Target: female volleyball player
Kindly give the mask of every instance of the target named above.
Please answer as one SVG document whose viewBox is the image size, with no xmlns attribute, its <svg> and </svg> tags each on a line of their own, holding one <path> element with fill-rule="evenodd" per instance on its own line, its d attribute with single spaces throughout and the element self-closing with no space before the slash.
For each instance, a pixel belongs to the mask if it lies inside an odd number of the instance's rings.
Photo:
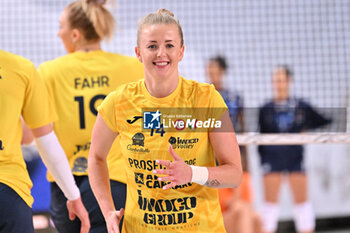
<svg viewBox="0 0 350 233">
<path fill-rule="evenodd" d="M 300 145 L 294 145 L 284 146 L 259 146 L 259 151 L 264 172 L 265 201 L 263 218 L 265 232 L 274 232 L 277 230 L 278 216 L 278 202 L 279 190 L 283 177 L 283 173 L 286 173 L 294 198 L 294 219 L 297 231 L 300 233 L 306 233 L 313 232 L 315 227 L 315 216 L 311 204 L 308 200 L 307 195 L 307 179 L 303 164 L 303 147 Z M 274 93 L 274 99 L 266 104 L 260 109 L 259 116 L 260 133 L 298 133 L 304 130 L 320 127 L 331 122 L 319 114 L 307 103 L 299 99 L 291 97 L 289 92 L 292 76 L 291 70 L 287 66 L 276 67 L 273 76 L 272 82 Z"/>
<path fill-rule="evenodd" d="M 22 129 L 21 124 L 21 115 L 31 130 L 35 138 L 41 157 L 51 173 L 54 179 L 62 190 L 66 198 L 68 198 L 67 205 L 69 214 L 72 220 L 77 215 L 82 222 L 81 233 L 87 233 L 89 229 L 89 220 L 88 215 L 82 203 L 79 190 L 76 185 L 71 172 L 65 155 L 54 133 L 53 133 L 51 124 L 56 117 L 49 103 L 47 93 L 33 64 L 29 61 L 19 56 L 0 50 L 1 63 L 0 76 L 0 100 L 2 112 L 0 116 L 0 233 L 34 233 L 31 207 L 33 200 L 30 191 L 32 184 L 25 166 L 21 150 Z"/>
<path fill-rule="evenodd" d="M 88 210 L 91 224 L 91 232 L 107 232 L 105 221 L 90 187 L 87 175 L 87 159 L 90 146 L 91 131 L 97 115 L 97 107 L 105 97 L 109 93 L 117 87 L 122 84 L 143 78 L 143 68 L 141 63 L 135 58 L 128 57 L 118 54 L 106 52 L 101 49 L 101 40 L 113 36 L 114 20 L 112 14 L 104 7 L 106 0 L 79 0 L 68 5 L 60 17 L 60 28 L 58 34 L 69 54 L 44 63 L 39 68 L 39 72 L 45 83 L 56 110 L 58 117 L 53 126 L 56 133 L 68 158 L 76 182 L 80 190 L 83 203 Z M 79 232 L 80 224 L 79 220 L 70 221 L 66 210 L 65 197 L 49 175 L 51 183 L 51 201 L 50 212 L 55 225 L 58 231 L 70 233 Z M 126 195 L 125 174 L 118 153 L 119 149 L 114 148 L 111 153 L 108 163 L 111 167 L 109 176 L 114 202 L 117 209 L 124 207 Z M 116 142 L 113 148 L 118 146 L 119 142 Z"/>
<path fill-rule="evenodd" d="M 144 65 L 145 79 L 140 81 L 122 86 L 108 96 L 101 105 L 93 131 L 88 166 L 91 185 L 106 220 L 109 232 L 119 232 L 118 221 L 124 211 L 116 211 L 111 198 L 106 159 L 108 151 L 116 137 L 120 137 L 121 148 L 125 161 L 128 183 L 123 232 L 225 232 L 216 188 L 225 187 L 236 187 L 241 183 L 242 173 L 239 150 L 227 108 L 222 98 L 212 85 L 198 83 L 179 77 L 178 64 L 183 58 L 184 50 L 182 29 L 178 21 L 171 12 L 162 9 L 148 15 L 139 23 L 137 43 L 135 50 L 137 57 Z M 199 108 L 215 112 L 228 132 L 220 132 L 217 127 L 212 130 L 200 130 L 199 123 L 189 129 L 184 126 L 184 120 L 174 117 L 172 123 L 177 126 L 171 130 L 166 126 L 167 122 L 161 123 L 170 109 L 184 113 L 181 117 L 186 117 L 186 109 Z M 140 116 L 139 123 L 130 125 L 126 120 Z M 216 168 L 214 153 L 220 164 Z M 196 122 L 197 118 L 189 120 Z"/>
<path fill-rule="evenodd" d="M 260 218 L 252 206 L 252 197 L 251 178 L 248 171 L 246 151 L 246 146 L 240 146 L 243 171 L 243 176 L 242 183 L 239 188 L 235 189 L 231 188 L 222 188 L 218 190 L 219 194 L 219 198 L 226 230 L 228 233 L 237 232 L 253 233 L 254 232 L 258 233 L 261 232 L 261 222 Z M 244 132 L 243 109 L 243 101 L 241 97 L 238 93 L 231 92 L 227 89 L 225 89 L 224 80 L 228 67 L 225 57 L 221 56 L 216 56 L 209 59 L 209 61 L 206 66 L 206 72 L 210 82 L 213 84 L 224 100 L 228 108 L 235 132 Z"/>
<path fill-rule="evenodd" d="M 230 92 L 229 90 L 224 87 L 224 80 L 228 67 L 225 57 L 221 56 L 217 56 L 210 59 L 206 67 L 206 72 L 209 79 L 209 82 L 213 84 L 220 94 L 224 100 L 228 108 L 233 125 L 236 132 L 242 132 L 244 127 L 243 116 L 243 100 L 241 96 L 237 93 Z"/>
</svg>

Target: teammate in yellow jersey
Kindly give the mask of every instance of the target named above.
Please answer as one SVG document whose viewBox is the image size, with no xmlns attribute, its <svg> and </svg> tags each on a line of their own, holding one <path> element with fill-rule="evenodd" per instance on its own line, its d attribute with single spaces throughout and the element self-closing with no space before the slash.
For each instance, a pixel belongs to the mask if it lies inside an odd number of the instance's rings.
<svg viewBox="0 0 350 233">
<path fill-rule="evenodd" d="M 139 23 L 136 53 L 137 57 L 144 64 L 145 79 L 140 81 L 122 86 L 108 96 L 101 104 L 93 132 L 88 164 L 90 183 L 107 223 L 109 233 L 119 232 L 118 223 L 125 210 L 117 211 L 111 199 L 106 157 L 115 138 L 119 137 L 127 173 L 127 201 L 125 211 L 123 229 L 123 233 L 156 232 L 225 232 L 216 188 L 227 187 L 237 187 L 243 179 L 239 149 L 225 103 L 213 85 L 199 83 L 181 78 L 178 73 L 178 64 L 183 58 L 184 50 L 182 29 L 178 21 L 170 11 L 163 9 L 148 15 Z M 214 113 L 215 118 L 205 118 L 207 112 Z M 214 153 L 220 164 L 216 167 Z M 203 112 L 199 115 L 196 111 Z"/>
<path fill-rule="evenodd" d="M 46 90 L 33 64 L 28 60 L 16 55 L 0 50 L 0 103 L 1 107 L 0 122 L 0 233 L 34 233 L 31 208 L 33 201 L 30 191 L 32 184 L 24 162 L 21 150 L 22 131 L 21 120 L 21 114 L 24 120 L 31 130 L 35 138 L 41 157 L 56 181 L 69 201 L 67 201 L 68 211 L 71 217 L 78 216 L 82 221 L 81 233 L 87 233 L 89 230 L 89 221 L 88 214 L 83 205 L 80 197 L 80 193 L 75 183 L 65 155 L 52 129 L 51 123 L 55 120 L 56 116 L 49 102 Z"/>
<path fill-rule="evenodd" d="M 144 77 L 142 65 L 136 57 L 132 58 L 118 54 L 106 52 L 101 49 L 101 40 L 112 37 L 114 26 L 114 19 L 110 12 L 104 7 L 105 1 L 97 0 L 84 0 L 73 2 L 66 7 L 60 18 L 60 27 L 58 35 L 62 40 L 68 54 L 40 65 L 39 72 L 45 83 L 59 118 L 54 123 L 54 130 L 67 156 L 77 184 L 81 192 L 83 202 L 89 213 L 91 228 L 90 232 L 107 232 L 105 221 L 90 187 L 87 175 L 87 161 L 92 129 L 97 116 L 97 107 L 107 95 L 117 87 L 122 84 L 138 80 Z M 65 198 L 49 174 L 48 178 L 51 183 L 51 200 L 50 213 L 57 229 L 61 233 L 65 232 L 70 233 L 79 232 L 80 224 L 79 219 L 73 222 L 69 220 L 65 204 Z M 118 209 L 124 207 L 126 195 L 125 174 L 123 165 L 117 153 L 118 141 L 116 141 L 108 163 L 111 167 L 109 176 L 112 190 L 114 202 Z"/>
</svg>

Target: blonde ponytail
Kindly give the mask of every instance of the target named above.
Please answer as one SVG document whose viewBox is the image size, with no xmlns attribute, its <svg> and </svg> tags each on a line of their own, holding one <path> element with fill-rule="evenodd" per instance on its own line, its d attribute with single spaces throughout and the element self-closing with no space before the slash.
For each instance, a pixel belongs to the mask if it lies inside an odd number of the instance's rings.
<svg viewBox="0 0 350 233">
<path fill-rule="evenodd" d="M 114 31 L 115 24 L 114 19 L 112 15 L 104 6 L 106 4 L 106 0 L 78 0 L 67 6 L 69 12 L 68 17 L 71 27 L 79 29 L 83 32 L 85 39 L 89 41 L 102 40 L 105 38 L 110 39 L 112 38 Z"/>
</svg>

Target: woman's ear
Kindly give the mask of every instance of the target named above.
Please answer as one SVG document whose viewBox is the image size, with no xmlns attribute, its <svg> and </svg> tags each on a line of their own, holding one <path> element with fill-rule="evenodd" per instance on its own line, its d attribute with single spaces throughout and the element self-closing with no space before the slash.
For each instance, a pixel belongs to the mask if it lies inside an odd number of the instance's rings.
<svg viewBox="0 0 350 233">
<path fill-rule="evenodd" d="M 72 32 L 71 36 L 72 40 L 72 41 L 75 45 L 80 39 L 82 35 L 80 31 L 77 29 L 73 29 Z"/>
<path fill-rule="evenodd" d="M 135 46 L 135 52 L 136 56 L 141 63 L 142 63 L 142 58 L 140 54 L 140 48 L 137 46 Z"/>
<path fill-rule="evenodd" d="M 185 48 L 183 44 L 180 50 L 179 56 L 179 60 L 180 62 L 183 58 L 184 54 L 184 50 Z"/>
</svg>

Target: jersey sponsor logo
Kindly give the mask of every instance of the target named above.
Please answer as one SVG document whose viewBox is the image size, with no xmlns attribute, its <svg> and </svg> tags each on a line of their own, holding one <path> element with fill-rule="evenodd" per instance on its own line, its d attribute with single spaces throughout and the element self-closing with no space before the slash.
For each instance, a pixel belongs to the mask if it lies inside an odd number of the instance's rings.
<svg viewBox="0 0 350 233">
<path fill-rule="evenodd" d="M 136 184 L 142 184 L 143 186 L 144 182 L 144 174 L 142 173 L 136 173 L 135 171 L 134 175 L 135 173 L 135 180 Z"/>
<path fill-rule="evenodd" d="M 138 148 L 130 144 L 127 146 L 127 150 L 129 150 L 133 152 L 140 153 L 148 153 L 151 151 L 147 148 Z"/>
<path fill-rule="evenodd" d="M 174 138 L 176 137 L 170 137 L 168 141 L 168 142 L 172 145 L 173 149 L 191 149 L 193 148 L 195 144 L 199 142 L 199 138 L 185 139 L 181 139 L 180 137 Z"/>
<path fill-rule="evenodd" d="M 166 185 L 170 183 L 169 181 L 159 181 L 157 175 L 145 175 L 142 173 L 140 173 L 134 172 L 135 178 L 135 182 L 140 189 L 143 186 L 145 186 L 150 189 L 161 189 Z M 186 183 L 188 184 L 178 185 L 177 185 L 171 189 L 178 189 L 185 188 L 193 185 L 191 184 L 193 183 Z"/>
<path fill-rule="evenodd" d="M 147 171 L 151 171 L 155 169 L 163 169 L 163 166 L 157 163 L 156 164 L 156 160 L 140 160 L 134 159 L 129 157 L 128 160 L 129 164 L 131 168 L 134 168 Z"/>
<path fill-rule="evenodd" d="M 196 208 L 197 204 L 197 198 L 193 196 L 184 197 L 172 199 L 158 199 L 150 198 L 142 196 L 141 190 L 137 190 L 138 194 L 138 203 L 139 209 L 145 211 L 143 219 L 144 223 L 148 225 L 152 225 L 165 226 L 181 224 L 188 223 L 188 220 L 192 219 L 194 216 L 192 209 Z"/>
<path fill-rule="evenodd" d="M 141 133 L 136 133 L 132 138 L 132 145 L 138 145 L 144 147 L 144 140 L 145 138 L 143 134 Z"/>
<path fill-rule="evenodd" d="M 0 150 L 4 150 L 4 148 L 2 140 L 0 140 Z"/>
<path fill-rule="evenodd" d="M 145 137 L 142 133 L 138 132 L 132 138 L 132 144 L 128 144 L 127 146 L 127 150 L 129 150 L 133 152 L 148 153 L 151 151 L 147 148 L 142 148 L 145 146 L 144 143 Z"/>
<path fill-rule="evenodd" d="M 158 109 L 156 112 L 152 112 L 148 111 L 143 112 L 143 128 L 146 129 L 159 129 L 161 126 L 161 114 Z"/>
<path fill-rule="evenodd" d="M 156 162 L 156 160 L 140 160 L 129 157 L 128 159 L 129 165 L 132 169 L 133 168 L 146 171 L 151 171 L 155 169 L 163 169 L 164 167 Z M 186 164 L 191 165 L 196 165 L 196 158 L 192 158 L 194 159 L 184 160 L 184 161 Z"/>
<path fill-rule="evenodd" d="M 106 75 L 102 75 L 100 76 L 87 78 L 77 77 L 74 80 L 74 85 L 75 89 L 95 88 L 100 87 L 109 87 L 109 77 Z"/>
<path fill-rule="evenodd" d="M 128 124 L 133 124 L 134 123 L 138 120 L 144 118 L 141 116 L 134 116 L 133 119 L 130 120 L 129 118 L 127 121 Z"/>
<path fill-rule="evenodd" d="M 74 162 L 73 168 L 72 171 L 75 172 L 87 172 L 87 159 L 84 157 L 78 157 Z"/>
<path fill-rule="evenodd" d="M 76 151 L 74 153 L 75 156 L 78 152 L 82 151 L 86 151 L 90 149 L 91 142 L 89 142 L 83 145 L 75 145 L 76 147 Z"/>
</svg>

